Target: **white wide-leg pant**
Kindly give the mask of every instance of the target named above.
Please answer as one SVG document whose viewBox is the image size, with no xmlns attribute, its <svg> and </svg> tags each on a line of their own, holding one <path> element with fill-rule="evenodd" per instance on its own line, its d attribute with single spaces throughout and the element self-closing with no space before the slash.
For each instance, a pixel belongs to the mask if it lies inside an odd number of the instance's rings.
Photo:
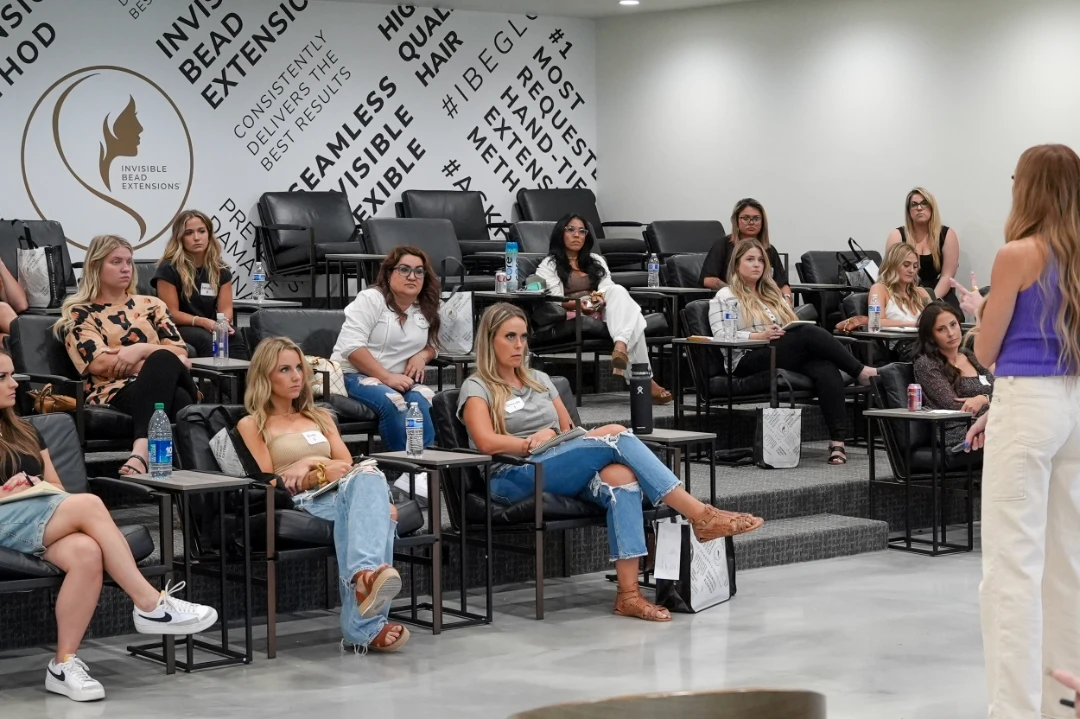
<svg viewBox="0 0 1080 719">
<path fill-rule="evenodd" d="M 604 322 L 614 342 L 623 341 L 627 346 L 627 353 L 631 364 L 650 363 L 645 336 L 646 324 L 640 305 L 636 303 L 625 288 L 618 284 L 605 290 L 604 295 L 605 306 L 604 313 Z"/>
<path fill-rule="evenodd" d="M 980 589 L 982 627 L 991 719 L 1036 719 L 1040 717 L 1074 717 L 1074 710 L 1059 705 L 1059 699 L 1072 694 L 1046 674 L 1052 667 L 1080 673 L 1080 378 L 1044 377 L 998 377 L 988 423 L 982 485 L 982 525 L 983 579 Z"/>
</svg>

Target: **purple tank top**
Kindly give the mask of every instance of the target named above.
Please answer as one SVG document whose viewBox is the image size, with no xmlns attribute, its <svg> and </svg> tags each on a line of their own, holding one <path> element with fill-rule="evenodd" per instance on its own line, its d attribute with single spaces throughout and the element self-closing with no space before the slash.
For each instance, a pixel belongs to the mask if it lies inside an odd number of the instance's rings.
<svg viewBox="0 0 1080 719">
<path fill-rule="evenodd" d="M 994 372 L 998 376 L 1061 376 L 1070 374 L 1067 367 L 1059 361 L 1062 345 L 1054 326 L 1062 301 L 1057 267 L 1051 264 L 1047 270 L 1045 279 L 1018 293 L 1012 318 L 1005 335 Z"/>
</svg>

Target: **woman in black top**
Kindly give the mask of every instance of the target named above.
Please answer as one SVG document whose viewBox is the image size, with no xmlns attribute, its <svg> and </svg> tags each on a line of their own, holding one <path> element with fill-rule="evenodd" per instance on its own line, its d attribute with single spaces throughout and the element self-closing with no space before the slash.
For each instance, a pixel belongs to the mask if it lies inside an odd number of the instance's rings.
<svg viewBox="0 0 1080 719">
<path fill-rule="evenodd" d="M 894 229 L 887 238 L 886 251 L 897 243 L 908 243 L 914 245 L 920 261 L 919 274 L 920 285 L 930 293 L 932 299 L 940 299 L 960 310 L 959 301 L 950 283 L 957 271 L 960 253 L 958 237 L 954 230 L 942 224 L 934 197 L 925 188 L 917 187 L 909 192 L 905 201 L 905 225 Z"/>
<path fill-rule="evenodd" d="M 46 689 L 80 702 L 104 698 L 104 688 L 89 675 L 87 667 L 75 654 L 97 606 L 105 571 L 135 602 L 133 616 L 137 632 L 153 634 L 191 634 L 208 628 L 218 619 L 215 609 L 174 599 L 169 589 L 161 593 L 141 574 L 126 540 L 100 499 L 92 493 L 66 494 L 48 450 L 35 428 L 15 413 L 17 383 L 10 354 L 0 349 L 0 500 L 0 548 L 40 557 L 66 573 L 54 605 L 57 624 L 57 652 L 46 673 Z M 43 483 L 56 487 L 57 491 L 13 499 Z"/>
<path fill-rule="evenodd" d="M 234 357 L 246 357 L 246 352 L 241 343 L 240 335 L 233 333 L 233 309 L 232 274 L 222 258 L 221 244 L 213 231 L 211 218 L 197 210 L 187 210 L 177 216 L 172 225 L 172 234 L 155 275 L 151 282 L 160 298 L 166 305 L 185 342 L 195 348 L 195 356 L 208 357 L 212 355 L 213 330 L 218 312 L 224 314 L 230 325 L 230 354 Z"/>
<path fill-rule="evenodd" d="M 718 290 L 727 285 L 729 268 L 732 252 L 740 240 L 756 238 L 766 250 L 772 270 L 772 278 L 786 299 L 791 295 L 788 273 L 778 253 L 770 243 L 767 216 L 761 203 L 752 198 L 744 198 L 736 203 L 731 216 L 732 233 L 714 244 L 705 259 L 699 281 L 701 285 L 709 289 Z"/>
</svg>

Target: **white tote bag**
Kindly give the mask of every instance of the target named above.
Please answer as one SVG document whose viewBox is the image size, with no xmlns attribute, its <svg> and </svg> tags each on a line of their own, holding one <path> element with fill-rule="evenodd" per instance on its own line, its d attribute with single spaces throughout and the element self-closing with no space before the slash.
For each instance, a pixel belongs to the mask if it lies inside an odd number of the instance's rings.
<svg viewBox="0 0 1080 719">
<path fill-rule="evenodd" d="M 26 295 L 29 308 L 57 308 L 61 306 L 66 296 L 65 277 L 62 248 L 50 245 L 39 246 L 33 242 L 30 236 L 29 228 L 24 225 L 17 252 L 17 278 Z"/>
<path fill-rule="evenodd" d="M 797 467 L 801 458 L 801 433 L 802 425 L 801 408 L 773 408 L 758 409 L 758 425 L 755 438 L 755 463 L 759 466 L 765 468 L 783 469 Z"/>
<path fill-rule="evenodd" d="M 470 354 L 473 350 L 474 335 L 473 320 L 473 294 L 469 291 L 459 291 L 451 293 L 443 293 L 442 300 L 439 310 L 440 320 L 439 341 L 443 352 L 450 354 Z"/>
<path fill-rule="evenodd" d="M 344 381 L 344 375 L 340 365 L 336 361 L 315 356 L 305 356 L 305 360 L 310 366 L 313 373 L 312 389 L 314 398 L 325 398 L 326 396 L 323 385 L 324 377 L 328 378 L 330 394 L 341 396 L 348 396 Z"/>
</svg>

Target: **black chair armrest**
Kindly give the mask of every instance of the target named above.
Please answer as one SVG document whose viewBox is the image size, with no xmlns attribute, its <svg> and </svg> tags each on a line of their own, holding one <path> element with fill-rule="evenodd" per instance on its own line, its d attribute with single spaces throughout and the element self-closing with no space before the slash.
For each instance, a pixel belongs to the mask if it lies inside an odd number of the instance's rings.
<svg viewBox="0 0 1080 719">
<path fill-rule="evenodd" d="M 48 383 L 64 385 L 82 385 L 81 379 L 73 379 L 58 375 L 23 372 L 19 372 L 16 374 L 22 374 L 28 377 L 31 383 Z"/>
<path fill-rule="evenodd" d="M 90 477 L 87 482 L 93 487 L 97 487 L 106 488 L 148 500 L 156 498 L 158 495 L 157 491 L 147 486 L 120 479 L 108 477 Z"/>
<path fill-rule="evenodd" d="M 646 227 L 645 223 L 630 221 L 601 221 L 601 227 Z"/>
<path fill-rule="evenodd" d="M 838 342 L 842 344 L 854 346 L 860 343 L 856 338 L 849 336 L 842 336 L 834 335 Z"/>
<path fill-rule="evenodd" d="M 386 467 L 402 471 L 403 473 L 416 474 L 426 471 L 418 465 L 406 461 L 382 458 L 380 457 L 376 459 L 380 467 Z M 450 450 L 453 451 L 461 451 L 459 450 Z"/>
<path fill-rule="evenodd" d="M 310 230 L 311 228 L 307 226 L 286 224 L 261 224 L 256 227 L 265 230 L 288 231 L 297 231 Z"/>
</svg>

